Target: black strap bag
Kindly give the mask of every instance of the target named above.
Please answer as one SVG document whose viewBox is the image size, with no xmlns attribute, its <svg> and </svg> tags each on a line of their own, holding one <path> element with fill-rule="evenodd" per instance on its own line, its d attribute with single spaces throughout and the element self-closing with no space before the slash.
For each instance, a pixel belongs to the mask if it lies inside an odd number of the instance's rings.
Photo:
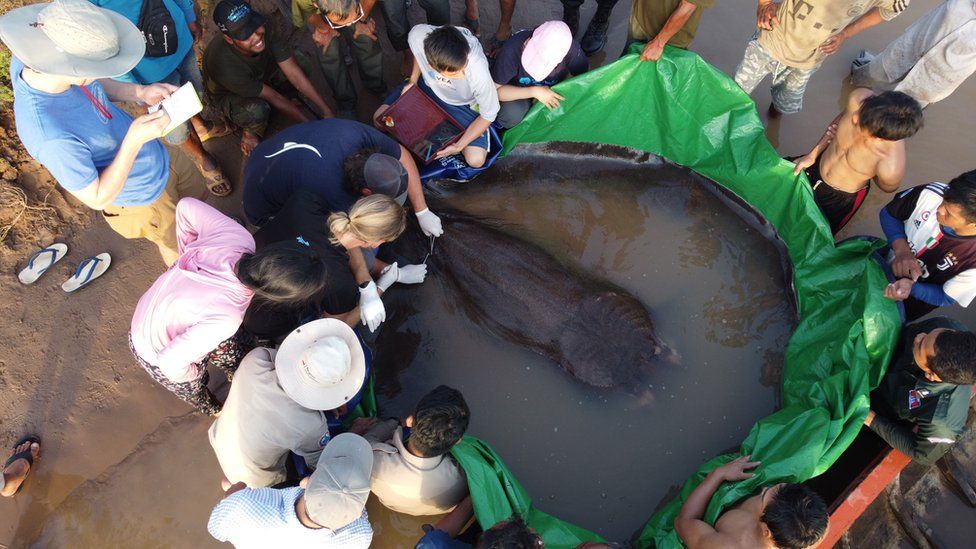
<svg viewBox="0 0 976 549">
<path fill-rule="evenodd" d="M 175 21 L 162 0 L 143 0 L 139 18 L 138 27 L 143 34 L 146 41 L 146 57 L 162 57 L 170 55 L 176 52 L 178 47 L 178 40 Z"/>
</svg>

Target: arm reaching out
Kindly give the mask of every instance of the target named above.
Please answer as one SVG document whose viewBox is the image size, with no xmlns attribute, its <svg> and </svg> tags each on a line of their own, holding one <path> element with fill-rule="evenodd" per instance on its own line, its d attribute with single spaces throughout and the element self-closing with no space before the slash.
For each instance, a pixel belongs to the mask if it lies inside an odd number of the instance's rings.
<svg viewBox="0 0 976 549">
<path fill-rule="evenodd" d="M 667 43 L 685 24 L 698 7 L 686 0 L 682 0 L 678 7 L 670 16 L 664 26 L 655 37 L 650 40 L 645 46 L 640 56 L 641 61 L 657 61 L 663 53 L 664 47 Z"/>
<path fill-rule="evenodd" d="M 693 490 L 684 503 L 675 521 L 674 528 L 680 539 L 689 547 L 720 547 L 724 545 L 731 545 L 724 534 L 720 533 L 712 526 L 702 520 L 710 500 L 721 484 L 726 481 L 737 481 L 751 478 L 754 474 L 747 471 L 758 466 L 761 463 L 748 461 L 751 456 L 743 456 L 712 470 L 706 477 L 702 483 Z"/>
</svg>

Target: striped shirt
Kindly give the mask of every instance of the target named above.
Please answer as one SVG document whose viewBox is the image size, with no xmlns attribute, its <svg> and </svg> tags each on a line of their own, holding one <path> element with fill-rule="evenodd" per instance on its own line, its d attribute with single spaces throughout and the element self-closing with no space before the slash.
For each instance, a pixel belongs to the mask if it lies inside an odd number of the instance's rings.
<svg viewBox="0 0 976 549">
<path fill-rule="evenodd" d="M 246 488 L 223 499 L 212 511 L 208 525 L 208 532 L 219 541 L 230 542 L 238 549 L 261 549 L 275 547 L 287 547 L 297 549 L 308 547 L 355 549 L 368 549 L 372 538 L 372 529 L 365 510 L 359 519 L 337 530 L 308 528 L 301 523 L 296 515 L 295 504 L 304 493 L 304 489 L 295 487 L 283 489 L 261 488 L 256 489 Z"/>
</svg>

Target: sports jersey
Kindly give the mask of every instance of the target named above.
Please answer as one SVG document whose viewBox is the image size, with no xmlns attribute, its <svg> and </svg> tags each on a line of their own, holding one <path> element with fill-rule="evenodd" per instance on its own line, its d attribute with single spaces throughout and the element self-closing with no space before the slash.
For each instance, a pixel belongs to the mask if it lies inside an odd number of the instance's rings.
<svg viewBox="0 0 976 549">
<path fill-rule="evenodd" d="M 938 222 L 936 212 L 943 201 L 943 194 L 948 186 L 942 182 L 918 186 L 900 193 L 886 207 L 887 214 L 904 222 L 905 237 L 911 249 L 918 259 L 923 273 L 917 282 L 941 285 L 946 295 L 965 307 L 976 297 L 976 237 L 951 234 L 944 231 Z M 895 259 L 893 250 L 888 257 L 889 263 Z M 923 303 L 917 305 L 928 305 L 928 311 L 936 307 Z"/>
</svg>

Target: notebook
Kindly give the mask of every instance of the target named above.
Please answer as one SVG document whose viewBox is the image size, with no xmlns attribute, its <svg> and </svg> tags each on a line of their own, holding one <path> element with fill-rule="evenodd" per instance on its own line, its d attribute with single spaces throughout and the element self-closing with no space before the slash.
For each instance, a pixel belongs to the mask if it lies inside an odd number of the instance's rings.
<svg viewBox="0 0 976 549">
<path fill-rule="evenodd" d="M 389 134 L 409 150 L 425 164 L 430 164 L 439 151 L 458 140 L 465 129 L 437 104 L 415 85 L 397 99 L 379 118 L 379 125 Z"/>
<path fill-rule="evenodd" d="M 202 111 L 203 106 L 192 84 L 188 81 L 176 91 L 171 94 L 170 97 L 155 105 L 150 106 L 148 109 L 149 114 L 155 112 L 161 108 L 166 112 L 170 119 L 170 123 L 164 131 L 164 135 L 168 133 Z"/>
</svg>

